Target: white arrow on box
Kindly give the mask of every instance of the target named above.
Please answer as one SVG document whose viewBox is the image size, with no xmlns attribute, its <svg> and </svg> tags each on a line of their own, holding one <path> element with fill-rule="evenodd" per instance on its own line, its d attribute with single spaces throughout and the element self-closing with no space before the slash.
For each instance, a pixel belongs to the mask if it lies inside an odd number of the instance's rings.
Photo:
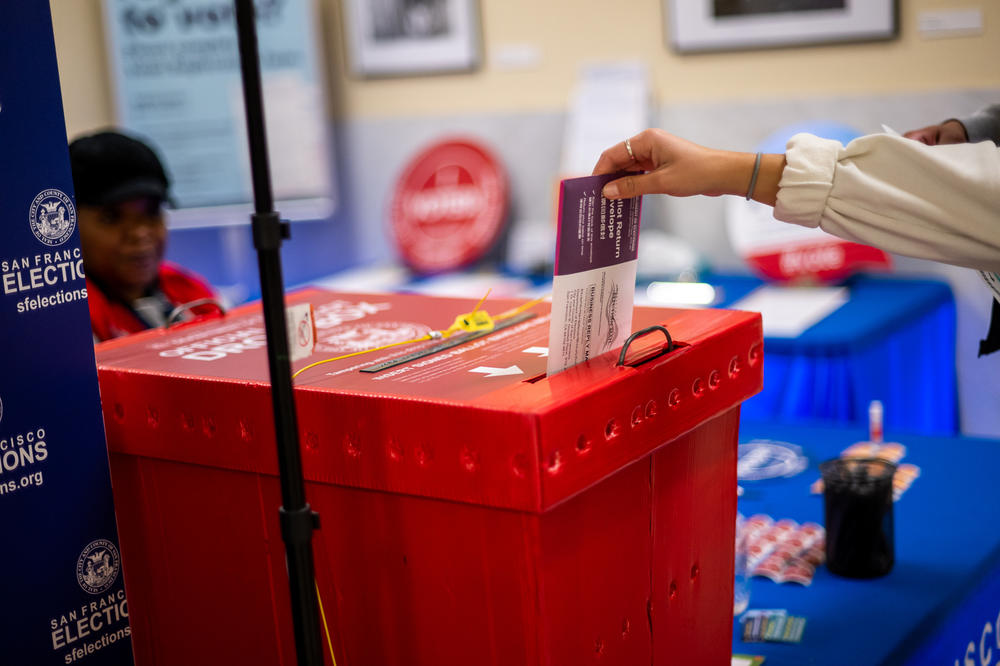
<svg viewBox="0 0 1000 666">
<path fill-rule="evenodd" d="M 548 347 L 531 347 L 522 351 L 524 353 L 533 354 L 537 354 L 541 357 L 548 357 L 549 351 Z"/>
<path fill-rule="evenodd" d="M 482 366 L 471 369 L 470 372 L 481 373 L 486 377 L 492 377 L 510 375 L 523 374 L 523 371 L 516 365 L 512 365 L 506 368 L 498 368 Z"/>
</svg>

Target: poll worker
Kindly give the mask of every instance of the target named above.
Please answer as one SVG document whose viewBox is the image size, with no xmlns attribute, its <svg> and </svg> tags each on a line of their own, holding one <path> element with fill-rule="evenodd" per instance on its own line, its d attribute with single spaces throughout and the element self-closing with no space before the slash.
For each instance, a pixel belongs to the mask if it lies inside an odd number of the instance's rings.
<svg viewBox="0 0 1000 666">
<path fill-rule="evenodd" d="M 937 145 L 963 143 L 968 142 L 975 143 L 988 140 L 1000 145 L 1000 104 L 994 104 L 983 108 L 968 116 L 961 118 L 952 118 L 937 124 L 906 132 L 903 136 L 919 141 L 928 145 Z"/>
<path fill-rule="evenodd" d="M 983 108 L 966 117 L 948 119 L 940 123 L 904 133 L 905 137 L 919 141 L 928 145 L 940 145 L 962 143 L 976 143 L 988 140 L 1000 146 L 1000 104 L 994 104 Z M 995 272 L 984 272 L 983 276 L 995 294 L 992 305 L 991 319 L 987 336 L 980 344 L 979 356 L 1000 350 L 1000 294 L 1000 276 Z"/>
<path fill-rule="evenodd" d="M 164 260 L 167 232 L 162 208 L 168 200 L 169 181 L 162 164 L 154 151 L 142 141 L 116 131 L 102 131 L 75 139 L 69 147 L 92 329 L 95 341 L 102 341 L 163 325 L 179 306 L 206 299 L 216 299 L 215 293 L 205 280 L 191 272 Z M 180 319 L 218 315 L 218 306 L 201 305 L 178 313 Z"/>
<path fill-rule="evenodd" d="M 822 229 L 841 238 L 878 247 L 891 252 L 980 270 L 996 297 L 1000 299 L 1000 221 L 1000 148 L 991 141 L 946 144 L 939 129 L 934 145 L 887 133 L 859 137 L 846 144 L 803 133 L 789 139 L 785 154 L 761 154 L 727 151 L 704 147 L 658 129 L 648 129 L 603 151 L 594 169 L 594 175 L 626 170 L 635 172 L 609 182 L 602 191 L 609 200 L 653 193 L 681 196 L 729 194 L 746 197 L 774 207 L 774 218 L 785 222 Z M 1000 347 L 986 339 L 980 347 L 980 356 Z"/>
</svg>

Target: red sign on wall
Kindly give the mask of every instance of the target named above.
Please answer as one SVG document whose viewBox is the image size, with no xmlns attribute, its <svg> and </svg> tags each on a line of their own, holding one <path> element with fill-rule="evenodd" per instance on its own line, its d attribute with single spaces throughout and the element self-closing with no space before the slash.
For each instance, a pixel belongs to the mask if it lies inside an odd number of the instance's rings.
<svg viewBox="0 0 1000 666">
<path fill-rule="evenodd" d="M 499 160 L 486 148 L 467 139 L 459 140 L 452 139 L 438 142 L 424 149 L 407 165 L 396 186 L 391 211 L 391 227 L 403 261 L 419 273 L 437 273 L 459 268 L 482 258 L 500 235 L 507 214 L 508 186 L 505 172 Z"/>
</svg>

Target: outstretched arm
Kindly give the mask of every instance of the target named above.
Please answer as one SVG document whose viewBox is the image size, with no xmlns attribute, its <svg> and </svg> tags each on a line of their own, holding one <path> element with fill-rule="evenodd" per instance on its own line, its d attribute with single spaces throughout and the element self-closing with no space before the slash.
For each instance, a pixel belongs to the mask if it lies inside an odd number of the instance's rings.
<svg viewBox="0 0 1000 666">
<path fill-rule="evenodd" d="M 956 119 L 951 119 L 938 124 L 932 125 L 904 133 L 904 137 L 918 141 L 927 145 L 941 145 L 963 143 L 968 140 L 965 126 Z"/>
<path fill-rule="evenodd" d="M 834 235 L 901 254 L 1000 273 L 1000 226 L 997 203 L 1000 199 L 1000 149 L 988 143 L 931 146 L 884 133 L 860 137 L 846 145 L 805 133 L 791 137 L 785 154 L 763 154 L 752 199 L 775 207 L 776 219 L 809 227 L 819 227 Z M 732 194 L 746 197 L 756 155 L 706 148 L 654 128 L 630 138 L 631 156 L 624 141 L 602 152 L 593 174 L 633 171 L 605 185 L 604 196 L 614 199 L 657 193 L 679 196 Z"/>
<path fill-rule="evenodd" d="M 603 194 L 610 199 L 627 198 L 644 194 L 658 193 L 680 196 L 702 195 L 715 196 L 727 194 L 746 196 L 753 172 L 756 154 L 710 149 L 657 129 L 647 129 L 628 140 L 633 153 L 631 157 L 624 142 L 615 145 L 603 152 L 593 171 L 594 175 L 626 170 L 638 172 L 606 184 Z M 778 185 L 786 162 L 783 154 L 764 154 L 762 158 L 752 196 L 754 200 L 773 206 L 777 197 Z"/>
</svg>

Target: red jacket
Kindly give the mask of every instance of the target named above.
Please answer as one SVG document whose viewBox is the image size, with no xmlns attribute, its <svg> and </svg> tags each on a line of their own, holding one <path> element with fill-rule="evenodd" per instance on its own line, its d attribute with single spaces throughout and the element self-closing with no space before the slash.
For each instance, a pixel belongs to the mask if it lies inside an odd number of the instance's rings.
<svg viewBox="0 0 1000 666">
<path fill-rule="evenodd" d="M 128 306 L 118 301 L 110 299 L 93 281 L 87 278 L 86 282 L 92 331 L 96 339 L 101 341 L 124 336 L 147 329 L 147 324 L 137 317 Z M 201 278 L 170 262 L 162 262 L 159 270 L 158 281 L 159 288 L 170 302 L 176 305 L 181 305 L 201 298 L 217 298 L 209 285 Z M 209 305 L 203 305 L 190 310 L 197 317 L 219 315 L 219 309 Z"/>
</svg>

